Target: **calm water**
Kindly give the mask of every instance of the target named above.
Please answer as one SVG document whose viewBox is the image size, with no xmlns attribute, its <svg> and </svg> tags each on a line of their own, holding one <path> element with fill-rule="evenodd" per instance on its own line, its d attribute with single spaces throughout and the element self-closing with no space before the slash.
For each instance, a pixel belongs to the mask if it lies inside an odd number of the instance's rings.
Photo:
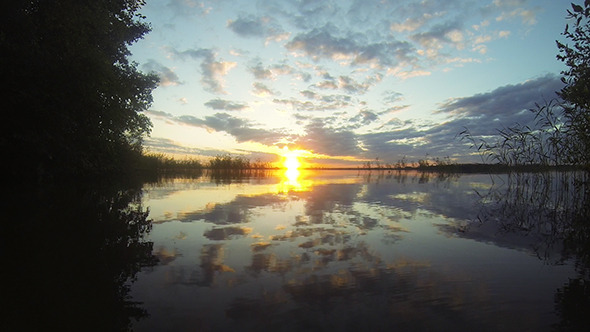
<svg viewBox="0 0 590 332">
<path fill-rule="evenodd" d="M 566 325 L 573 326 L 588 313 L 588 307 L 577 306 L 588 302 L 588 282 L 584 283 L 587 254 L 575 241 L 586 243 L 588 229 L 574 230 L 577 221 L 586 218 L 587 190 L 580 187 L 576 176 L 569 174 L 508 176 L 475 174 L 449 175 L 409 172 L 377 173 L 332 171 L 302 172 L 294 174 L 278 172 L 261 176 L 172 178 L 144 185 L 142 203 L 148 210 L 153 229 L 145 239 L 153 243 L 153 254 L 159 259 L 158 264 L 141 269 L 130 289 L 130 295 L 149 315 L 133 325 L 136 331 L 301 330 L 414 330 L 543 331 Z M 571 234 L 583 235 L 581 240 Z"/>
</svg>

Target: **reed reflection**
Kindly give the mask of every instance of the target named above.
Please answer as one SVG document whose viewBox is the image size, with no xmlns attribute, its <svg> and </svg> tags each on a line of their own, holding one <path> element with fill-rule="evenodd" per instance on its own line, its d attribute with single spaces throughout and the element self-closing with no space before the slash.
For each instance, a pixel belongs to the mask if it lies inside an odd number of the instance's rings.
<svg viewBox="0 0 590 332">
<path fill-rule="evenodd" d="M 469 226 L 469 232 L 463 232 L 464 236 L 482 239 L 483 234 L 491 235 L 494 228 L 499 240 L 517 237 L 523 240 L 537 254 L 539 258 L 549 264 L 559 265 L 574 260 L 577 272 L 577 276 L 568 280 L 563 286 L 556 291 L 555 300 L 556 310 L 562 320 L 554 327 L 558 330 L 571 331 L 585 330 L 590 324 L 590 224 L 588 219 L 590 215 L 590 179 L 588 171 L 571 172 L 517 173 L 508 175 L 487 191 L 478 192 L 480 199 L 480 208 L 476 221 Z"/>
<path fill-rule="evenodd" d="M 545 172 L 541 173 L 515 173 L 501 177 L 495 176 L 493 186 L 486 190 L 477 192 L 479 199 L 479 209 L 476 222 L 472 224 L 474 232 L 478 228 L 495 227 L 500 234 L 516 234 L 534 241 L 531 245 L 540 258 L 552 264 L 559 264 L 571 258 L 581 259 L 581 266 L 590 267 L 585 244 L 590 238 L 589 226 L 586 221 L 590 211 L 590 180 L 587 172 Z"/>
</svg>

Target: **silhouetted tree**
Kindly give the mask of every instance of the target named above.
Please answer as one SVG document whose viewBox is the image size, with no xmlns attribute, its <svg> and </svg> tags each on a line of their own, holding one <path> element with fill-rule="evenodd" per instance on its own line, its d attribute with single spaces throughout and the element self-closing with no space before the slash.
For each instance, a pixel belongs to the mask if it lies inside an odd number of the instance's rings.
<svg viewBox="0 0 590 332">
<path fill-rule="evenodd" d="M 564 44 L 558 41 L 556 42 L 560 52 L 556 57 L 565 63 L 569 68 L 561 73 L 565 76 L 561 79 L 566 85 L 560 92 L 561 97 L 565 100 L 577 106 L 588 110 L 590 107 L 590 27 L 589 23 L 590 15 L 590 0 L 585 0 L 584 7 L 571 3 L 572 10 L 568 10 L 568 19 L 573 21 L 573 27 L 570 27 L 568 23 L 563 34 L 574 45 Z"/>
<path fill-rule="evenodd" d="M 567 11 L 569 20 L 573 21 L 573 28 L 567 24 L 563 34 L 573 45 L 556 42 L 560 52 L 556 57 L 568 66 L 567 70 L 562 71 L 562 80 L 566 85 L 558 94 L 567 102 L 564 106 L 564 114 L 568 139 L 568 152 L 573 162 L 589 164 L 590 160 L 590 63 L 590 0 L 585 0 L 584 6 L 571 3 L 572 9 Z"/>
<path fill-rule="evenodd" d="M 141 73 L 127 58 L 130 54 L 128 46 L 144 36 L 150 29 L 137 12 L 145 2 L 141 0 L 100 0 L 90 1 L 68 0 L 4 0 L 0 6 L 0 76 L 4 82 L 2 90 L 2 107 L 4 114 L 0 147 L 9 157 L 5 162 L 10 164 L 14 174 L 44 174 L 60 171 L 69 174 L 120 170 L 126 167 L 130 157 L 140 155 L 144 135 L 150 133 L 151 123 L 142 112 L 147 109 L 152 100 L 151 93 L 157 83 L 157 75 Z"/>
</svg>

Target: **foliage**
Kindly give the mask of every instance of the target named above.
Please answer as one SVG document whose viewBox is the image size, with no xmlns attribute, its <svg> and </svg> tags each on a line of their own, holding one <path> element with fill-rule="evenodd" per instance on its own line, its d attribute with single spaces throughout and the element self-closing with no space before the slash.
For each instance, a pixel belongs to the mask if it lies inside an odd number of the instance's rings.
<svg viewBox="0 0 590 332">
<path fill-rule="evenodd" d="M 79 1 L 75 0 L 35 0 L 31 1 L 7 0 L 1 5 L 0 56 L 1 69 L 0 75 L 4 81 L 2 92 L 3 108 L 5 115 L 0 142 L 0 147 L 15 160 L 12 170 L 15 174 L 38 174 L 42 176 L 60 171 L 66 174 L 124 170 L 141 153 L 143 135 L 149 134 L 151 126 L 149 119 L 141 112 L 147 109 L 152 101 L 151 92 L 157 84 L 157 76 L 143 74 L 127 58 L 130 54 L 128 46 L 143 37 L 150 29 L 137 12 L 144 3 L 140 0 Z"/>
<path fill-rule="evenodd" d="M 573 43 L 572 46 L 557 41 L 557 45 L 559 49 L 558 59 L 564 62 L 569 68 L 561 73 L 565 76 L 561 79 L 566 85 L 560 92 L 561 97 L 575 106 L 587 111 L 590 107 L 590 21 L 590 0 L 585 0 L 584 7 L 571 3 L 572 10 L 567 10 L 568 16 L 566 18 L 573 21 L 573 27 L 566 25 L 563 35 Z"/>
<path fill-rule="evenodd" d="M 590 164 L 590 158 L 590 33 L 590 0 L 585 0 L 583 7 L 572 3 L 572 10 L 568 10 L 568 19 L 573 21 L 573 27 L 566 25 L 563 35 L 572 42 L 572 46 L 556 41 L 560 52 L 556 57 L 568 66 L 567 70 L 562 71 L 562 81 L 567 85 L 558 93 L 566 102 L 563 113 L 566 125 L 567 143 L 569 161 L 573 163 Z"/>
</svg>

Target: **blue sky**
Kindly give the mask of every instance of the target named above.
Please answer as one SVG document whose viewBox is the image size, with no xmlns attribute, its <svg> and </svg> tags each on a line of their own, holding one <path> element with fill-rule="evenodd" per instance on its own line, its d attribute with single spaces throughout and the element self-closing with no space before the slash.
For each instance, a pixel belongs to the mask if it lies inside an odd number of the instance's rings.
<svg viewBox="0 0 590 332">
<path fill-rule="evenodd" d="M 179 156 L 196 156 L 204 158 L 224 153 L 244 156 L 253 160 L 275 161 L 286 148 L 305 151 L 303 163 L 329 165 L 358 165 L 375 158 L 393 164 L 404 156 L 409 160 L 447 156 L 459 162 L 481 161 L 456 135 L 467 126 L 474 135 L 492 135 L 495 128 L 530 121 L 532 115 L 524 110 L 553 97 L 561 87 L 560 72 L 565 66 L 554 57 L 558 52 L 555 44 L 565 26 L 569 1 L 496 0 L 492 1 L 371 1 L 232 1 L 152 0 L 140 11 L 152 25 L 152 32 L 131 47 L 132 57 L 142 71 L 158 73 L 161 84 L 153 91 L 154 102 L 147 114 L 153 122 L 152 135 L 146 141 L 147 150 Z"/>
</svg>

